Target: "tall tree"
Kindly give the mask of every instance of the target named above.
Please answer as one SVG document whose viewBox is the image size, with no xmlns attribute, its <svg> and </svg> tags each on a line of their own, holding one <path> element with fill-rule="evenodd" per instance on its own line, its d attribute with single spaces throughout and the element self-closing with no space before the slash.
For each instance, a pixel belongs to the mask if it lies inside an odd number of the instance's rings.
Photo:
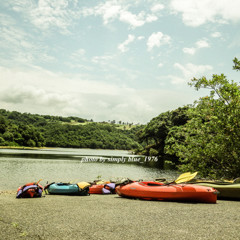
<svg viewBox="0 0 240 240">
<path fill-rule="evenodd" d="M 209 176 L 213 178 L 232 178 L 239 177 L 240 173 L 240 86 L 235 82 L 227 80 L 226 76 L 222 75 L 213 75 L 211 80 L 209 80 L 204 77 L 198 79 L 194 78 L 189 84 L 197 90 L 204 88 L 210 90 L 209 96 L 200 98 L 189 111 L 188 113 L 191 120 L 182 127 L 177 129 L 170 134 L 167 142 L 168 144 L 167 153 L 176 154 L 180 159 L 182 163 L 181 168 L 182 170 L 199 171 L 201 175 L 205 177 Z M 235 63 L 239 63 L 238 60 L 234 60 Z M 236 69 L 240 65 L 235 65 Z"/>
</svg>

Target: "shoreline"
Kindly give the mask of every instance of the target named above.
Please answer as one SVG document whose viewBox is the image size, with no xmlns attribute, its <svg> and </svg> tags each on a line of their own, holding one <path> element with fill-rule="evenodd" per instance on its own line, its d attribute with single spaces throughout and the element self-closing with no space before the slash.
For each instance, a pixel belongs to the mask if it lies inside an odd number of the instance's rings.
<svg viewBox="0 0 240 240">
<path fill-rule="evenodd" d="M 110 149 L 98 148 L 100 149 L 96 148 L 97 149 L 89 148 L 75 148 L 53 147 L 33 147 L 17 146 L 0 146 L 0 149 L 11 149 L 28 150 L 42 150 L 47 149 L 45 150 L 50 149 L 79 149 L 96 150 L 102 150 L 119 151 L 125 151 L 130 153 L 130 155 L 135 155 L 133 151 L 133 150 L 114 149 Z M 143 154 L 142 156 L 144 156 Z"/>
<path fill-rule="evenodd" d="M 0 239 L 10 240 L 11 239 L 59 239 L 104 240 L 113 239 L 144 240 L 149 239 L 153 240 L 162 239 L 172 240 L 187 239 L 225 239 L 236 239 L 240 238 L 239 225 L 240 214 L 237 210 L 240 206 L 240 201 L 228 201 L 218 200 L 217 204 L 187 203 L 137 200 L 122 198 L 115 194 L 109 195 L 74 196 L 54 195 L 45 195 L 41 198 L 21 199 L 16 199 L 16 191 L 5 190 L 7 191 L 0 191 Z"/>
<path fill-rule="evenodd" d="M 27 150 L 32 150 L 47 149 L 53 149 L 49 147 L 31 147 L 17 146 L 0 146 L 0 149 L 12 149 Z"/>
</svg>

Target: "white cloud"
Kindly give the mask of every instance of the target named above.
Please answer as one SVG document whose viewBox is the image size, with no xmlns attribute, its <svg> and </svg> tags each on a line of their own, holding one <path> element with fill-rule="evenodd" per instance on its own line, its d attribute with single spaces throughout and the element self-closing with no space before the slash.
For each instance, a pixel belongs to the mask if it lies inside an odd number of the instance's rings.
<svg viewBox="0 0 240 240">
<path fill-rule="evenodd" d="M 106 25 L 115 20 L 129 24 L 131 28 L 134 28 L 143 26 L 144 24 L 152 22 L 157 20 L 158 18 L 157 16 L 153 14 L 149 14 L 144 11 L 142 11 L 138 13 L 134 13 L 129 10 L 129 9 L 132 5 L 131 4 L 119 1 L 106 1 L 105 3 L 101 3 L 97 5 L 93 8 L 86 8 L 86 7 L 81 10 L 81 14 L 86 17 L 94 15 L 95 16 L 101 16 L 103 20 L 103 23 Z"/>
<path fill-rule="evenodd" d="M 148 51 L 152 50 L 155 47 L 160 47 L 160 46 L 165 44 L 169 44 L 171 40 L 171 37 L 162 33 L 163 32 L 156 32 L 158 33 L 153 33 L 148 39 L 147 43 Z"/>
<path fill-rule="evenodd" d="M 200 40 L 196 42 L 196 46 L 198 49 L 201 48 L 208 48 L 209 46 L 209 42 L 208 44 L 207 40 L 203 39 L 201 40 Z"/>
<path fill-rule="evenodd" d="M 176 63 L 175 62 L 174 67 L 178 69 L 182 72 L 183 76 L 181 79 L 181 77 L 171 76 L 171 83 L 176 85 L 188 82 L 194 77 L 201 77 L 201 75 L 202 75 L 209 72 L 211 69 L 212 71 L 212 66 L 208 65 L 195 65 L 191 63 L 189 63 L 185 65 L 183 65 L 179 63 Z"/>
<path fill-rule="evenodd" d="M 171 84 L 175 85 L 186 84 L 189 80 L 190 79 L 186 79 L 182 77 L 180 77 L 173 75 L 168 75 L 167 78 L 170 79 Z"/>
<path fill-rule="evenodd" d="M 196 48 L 183 48 L 183 52 L 188 54 L 193 55 L 196 53 Z"/>
<path fill-rule="evenodd" d="M 103 55 L 105 56 L 95 56 L 92 58 L 92 62 L 97 63 L 104 64 L 108 64 L 108 61 L 113 59 L 113 56 L 107 55 Z"/>
<path fill-rule="evenodd" d="M 139 91 L 119 84 L 106 83 L 102 81 L 95 81 L 83 80 L 81 76 L 67 76 L 59 73 L 53 74 L 42 69 L 37 69 L 30 71 L 24 71 L 17 69 L 11 69 L 0 67 L 0 72 L 2 77 L 0 80 L 1 87 L 0 92 L 0 103 L 3 108 L 25 112 L 44 114 L 68 116 L 73 115 L 95 120 L 98 121 L 108 120 L 107 118 L 126 121 L 145 122 L 149 119 L 148 115 L 153 113 L 152 102 L 143 98 Z M 147 116 L 143 116 L 142 109 L 143 109 Z"/>
<path fill-rule="evenodd" d="M 158 66 L 159 68 L 163 67 L 163 63 L 159 63 Z"/>
<path fill-rule="evenodd" d="M 149 121 L 159 113 L 173 109 L 183 105 L 187 102 L 191 103 L 193 99 L 193 95 L 183 94 L 176 90 L 148 89 L 133 89 L 120 84 L 107 83 L 102 81 L 91 81 L 80 75 L 67 75 L 59 73 L 52 73 L 40 68 L 24 71 L 17 69 L 13 69 L 0 67 L 0 71 L 1 75 L 0 82 L 1 87 L 0 92 L 0 103 L 1 107 L 11 111 L 14 110 L 16 111 L 63 116 L 77 116 L 98 121 L 119 120 L 127 122 L 138 122 L 145 123 Z M 155 104 L 157 101 L 159 104 Z"/>
<path fill-rule="evenodd" d="M 119 15 L 120 12 L 122 8 L 120 5 L 109 1 L 110 2 L 102 3 L 101 3 L 94 8 L 95 9 L 90 9 L 90 10 L 87 8 L 84 9 L 84 15 L 101 15 L 103 19 L 104 23 L 104 24 L 108 24 L 111 20 L 116 19 Z"/>
<path fill-rule="evenodd" d="M 8 15 L 4 14 L 0 14 L 0 20 L 1 26 L 0 24 L 1 30 L 1 36 L 0 40 L 1 46 L 3 46 L 8 47 L 12 49 L 16 47 L 28 48 L 32 48 L 34 46 L 26 40 L 31 36 L 21 29 L 16 27 L 16 23 L 15 19 L 14 19 Z"/>
<path fill-rule="evenodd" d="M 147 15 L 146 18 L 146 22 L 150 22 L 148 23 L 153 22 L 158 20 L 158 17 L 154 15 Z"/>
<path fill-rule="evenodd" d="M 144 25 L 145 24 L 145 20 L 143 18 L 142 13 L 141 13 L 137 15 L 132 13 L 128 11 L 122 11 L 120 14 L 119 20 L 121 21 L 129 24 L 133 27 L 139 27 Z"/>
<path fill-rule="evenodd" d="M 49 0 L 41 0 L 43 1 L 39 1 L 39 3 L 37 7 L 31 10 L 30 14 L 33 24 L 39 28 L 43 29 L 47 29 L 53 26 L 53 27 L 57 27 L 62 30 L 63 33 L 68 32 L 68 26 L 70 26 L 72 22 L 70 17 L 68 16 L 74 17 L 73 11 L 66 7 L 68 6 L 68 0 L 63 0 L 59 1 L 57 0 L 53 1 Z"/>
<path fill-rule="evenodd" d="M 157 3 L 159 4 L 155 4 L 151 9 L 152 12 L 155 13 L 160 11 L 164 9 L 165 8 L 163 4 Z"/>
<path fill-rule="evenodd" d="M 127 40 L 126 39 L 123 43 L 119 44 L 118 48 L 121 52 L 125 52 L 129 50 L 128 49 L 127 46 L 132 42 L 135 40 L 135 36 L 130 34 L 129 33 Z"/>
<path fill-rule="evenodd" d="M 78 60 L 83 58 L 84 57 L 86 52 L 85 49 L 79 48 L 81 49 L 79 49 L 72 53 L 71 58 L 74 59 Z"/>
<path fill-rule="evenodd" d="M 23 17 L 28 20 L 34 25 L 38 28 L 42 30 L 46 30 L 52 27 L 58 28 L 64 34 L 69 32 L 68 28 L 73 22 L 74 17 L 77 17 L 76 11 L 69 7 L 76 7 L 76 0 L 40 0 L 36 2 L 34 1 L 29 2 L 28 0 L 24 0 L 20 1 L 9 0 L 8 4 L 13 10 L 17 12 L 22 13 Z"/>
<path fill-rule="evenodd" d="M 172 0 L 170 4 L 171 9 L 178 13 L 182 14 L 182 19 L 185 24 L 190 26 L 195 27 L 199 26 L 208 22 L 214 22 L 225 23 L 229 21 L 236 22 L 240 21 L 239 9 L 240 9 L 240 0 L 200 0 L 202 1 L 196 0 Z"/>
<path fill-rule="evenodd" d="M 183 48 L 183 52 L 187 54 L 194 55 L 198 50 L 202 48 L 206 48 L 210 47 L 210 46 L 207 40 L 206 39 L 202 39 L 198 41 L 195 44 L 196 47 L 188 48 Z"/>
<path fill-rule="evenodd" d="M 53 105 L 56 107 L 60 106 L 64 106 L 71 97 L 66 94 L 64 94 L 52 91 L 53 90 L 47 90 L 49 91 L 40 88 L 36 88 L 30 85 L 25 85 L 27 86 L 15 86 L 11 87 L 11 90 L 7 91 L 6 92 L 2 94 L 1 99 L 6 102 L 10 103 L 19 104 L 28 104 L 33 102 L 37 105 L 49 106 Z"/>
<path fill-rule="evenodd" d="M 215 32 L 210 35 L 214 38 L 219 38 L 223 35 L 219 32 Z"/>
<path fill-rule="evenodd" d="M 74 20 L 79 19 L 83 16 L 83 17 L 94 16 L 98 16 L 102 17 L 104 25 L 106 25 L 116 20 L 129 24 L 133 28 L 139 27 L 143 25 L 157 20 L 158 18 L 154 13 L 160 10 L 163 6 L 160 4 L 155 5 L 150 13 L 146 11 L 141 11 L 137 13 L 130 11 L 130 8 L 135 5 L 127 3 L 123 1 L 109 1 L 101 2 L 92 7 L 84 7 L 83 4 L 78 1 L 74 0 L 47 0 L 31 1 L 31 3 L 27 0 L 17 1 L 13 0 L 9 0 L 9 2 L 4 4 L 12 8 L 15 11 L 21 13 L 23 17 L 29 21 L 38 28 L 42 30 L 48 30 L 52 28 L 58 28 L 62 34 L 69 34 L 70 32 L 69 28 L 71 28 L 74 23 Z"/>
<path fill-rule="evenodd" d="M 136 39 L 141 40 L 146 38 L 144 36 L 140 36 Z"/>
<path fill-rule="evenodd" d="M 55 57 L 48 54 L 47 50 L 47 46 L 43 45 L 41 42 L 36 44 L 35 36 L 26 31 L 19 26 L 18 26 L 16 22 L 13 18 L 9 16 L 4 14 L 0 14 L 0 23 L 1 21 L 0 27 L 1 33 L 0 44 L 0 48 L 2 57 L 0 59 L 0 65 L 4 62 L 8 62 L 12 66 L 21 64 L 22 65 L 30 65 L 37 61 L 37 62 L 46 63 L 46 62 L 50 63 L 55 61 Z"/>
</svg>

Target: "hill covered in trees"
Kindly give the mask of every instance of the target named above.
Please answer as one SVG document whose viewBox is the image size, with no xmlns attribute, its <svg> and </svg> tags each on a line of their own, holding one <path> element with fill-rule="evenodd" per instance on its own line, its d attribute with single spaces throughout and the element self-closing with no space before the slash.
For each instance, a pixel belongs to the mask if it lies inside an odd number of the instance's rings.
<svg viewBox="0 0 240 240">
<path fill-rule="evenodd" d="M 135 126 L 127 127 L 112 123 L 98 123 L 77 117 L 67 117 L 43 115 L 15 112 L 17 111 L 8 111 L 0 108 L 0 146 L 17 146 L 40 147 L 63 147 L 86 148 L 117 149 L 123 149 L 127 150 L 139 147 L 139 144 L 137 140 L 136 133 L 143 126 Z"/>
</svg>

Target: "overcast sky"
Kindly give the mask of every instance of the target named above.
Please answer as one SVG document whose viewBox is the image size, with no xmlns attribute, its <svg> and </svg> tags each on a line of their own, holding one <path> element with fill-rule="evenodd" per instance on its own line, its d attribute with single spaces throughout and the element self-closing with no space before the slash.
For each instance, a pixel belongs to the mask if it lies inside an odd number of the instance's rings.
<svg viewBox="0 0 240 240">
<path fill-rule="evenodd" d="M 97 121 L 120 120 L 125 122 L 146 123 L 161 113 L 170 110 L 192 103 L 200 97 L 205 95 L 204 91 L 197 92 L 187 85 L 191 78 L 204 76 L 211 78 L 212 74 L 219 74 L 224 73 L 229 79 L 238 80 L 240 74 L 232 70 L 234 56 L 240 58 L 240 0 L 106 0 L 8 0 L 0 2 L 0 108 L 23 112 L 64 116 L 76 116 Z"/>
</svg>

